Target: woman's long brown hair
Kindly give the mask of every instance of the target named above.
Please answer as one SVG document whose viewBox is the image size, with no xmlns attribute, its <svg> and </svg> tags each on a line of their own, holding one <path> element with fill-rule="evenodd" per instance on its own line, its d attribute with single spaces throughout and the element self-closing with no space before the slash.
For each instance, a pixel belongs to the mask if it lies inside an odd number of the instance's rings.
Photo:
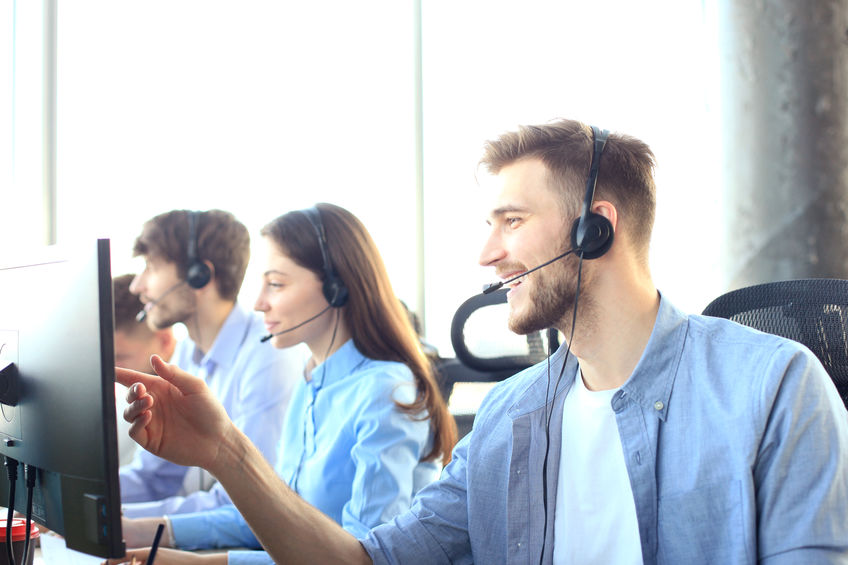
<svg viewBox="0 0 848 565">
<path fill-rule="evenodd" d="M 316 204 L 325 231 L 328 251 L 333 268 L 349 291 L 349 298 L 343 308 L 345 320 L 355 345 L 362 354 L 371 359 L 400 362 L 408 366 L 414 375 L 417 391 L 416 399 L 410 404 L 395 402 L 400 409 L 414 418 L 428 418 L 434 434 L 433 448 L 421 459 L 425 461 L 441 458 L 444 465 L 448 462 L 457 439 L 456 424 L 439 389 L 431 362 L 423 353 L 420 342 L 403 305 L 393 290 L 382 258 L 372 238 L 362 223 L 346 209 L 330 204 Z M 261 230 L 262 235 L 270 238 L 297 264 L 314 272 L 323 280 L 324 276 L 322 257 L 316 233 L 305 214 L 299 211 L 293 211 L 276 218 Z"/>
</svg>

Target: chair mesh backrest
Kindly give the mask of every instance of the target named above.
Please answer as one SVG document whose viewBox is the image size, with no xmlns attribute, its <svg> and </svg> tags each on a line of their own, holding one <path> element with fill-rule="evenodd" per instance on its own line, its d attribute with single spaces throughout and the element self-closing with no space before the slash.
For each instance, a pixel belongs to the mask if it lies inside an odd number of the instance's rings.
<svg viewBox="0 0 848 565">
<path fill-rule="evenodd" d="M 761 284 L 729 292 L 716 299 L 705 308 L 702 314 L 730 319 L 765 332 L 782 336 L 803 343 L 819 358 L 835 384 L 844 403 L 848 408 L 848 339 L 846 335 L 846 323 L 848 319 L 848 280 L 836 279 L 801 279 Z"/>
</svg>

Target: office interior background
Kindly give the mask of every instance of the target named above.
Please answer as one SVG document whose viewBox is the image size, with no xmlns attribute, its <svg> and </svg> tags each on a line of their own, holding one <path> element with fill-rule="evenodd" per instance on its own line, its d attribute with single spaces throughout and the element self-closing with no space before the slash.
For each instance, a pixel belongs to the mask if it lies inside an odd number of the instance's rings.
<svg viewBox="0 0 848 565">
<path fill-rule="evenodd" d="M 720 20 L 740 2 L 696 0 L 603 1 L 393 0 L 291 2 L 280 0 L 193 0 L 132 2 L 111 0 L 19 1 L 4 3 L 0 16 L 0 195 L 0 261 L 29 247 L 53 242 L 66 247 L 111 238 L 113 274 L 138 271 L 142 265 L 131 257 L 131 245 L 145 219 L 174 208 L 229 210 L 248 226 L 256 243 L 260 227 L 279 214 L 326 200 L 348 208 L 363 220 L 380 246 L 398 295 L 423 319 L 425 338 L 444 355 L 451 355 L 449 328 L 454 310 L 494 275 L 476 263 L 486 233 L 483 180 L 476 167 L 484 141 L 518 125 L 566 117 L 637 136 L 652 146 L 657 158 L 658 207 L 651 263 L 657 287 L 684 310 L 697 312 L 732 284 L 723 263 L 728 219 L 725 121 Z M 256 251 L 240 299 L 252 305 L 258 287 L 262 256 Z"/>
</svg>

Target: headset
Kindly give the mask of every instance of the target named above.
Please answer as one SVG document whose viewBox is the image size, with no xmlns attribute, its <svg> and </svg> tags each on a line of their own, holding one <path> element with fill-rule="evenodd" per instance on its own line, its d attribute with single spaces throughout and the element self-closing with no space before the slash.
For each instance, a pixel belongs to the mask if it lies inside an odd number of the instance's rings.
<svg viewBox="0 0 848 565">
<path fill-rule="evenodd" d="M 187 259 L 186 264 L 186 277 L 170 287 L 156 298 L 145 304 L 143 308 L 136 315 L 135 320 L 140 323 L 146 319 L 150 311 L 155 307 L 166 297 L 179 288 L 184 283 L 195 289 L 200 289 L 206 286 L 211 279 L 212 274 L 209 266 L 198 258 L 197 251 L 197 223 L 200 212 L 194 211 L 188 211 L 189 234 L 186 246 Z"/>
<path fill-rule="evenodd" d="M 540 264 L 509 279 L 484 285 L 482 294 L 489 294 L 516 280 L 526 276 L 575 252 L 581 259 L 595 259 L 600 257 L 608 251 L 613 244 L 614 232 L 611 222 L 605 217 L 599 214 L 591 212 L 601 156 L 609 135 L 607 130 L 600 131 L 597 127 L 591 125 L 594 139 L 592 157 L 581 214 L 573 223 L 571 231 L 571 248 L 555 257 Z"/>
<path fill-rule="evenodd" d="M 197 225 L 200 212 L 194 211 L 188 211 L 189 233 L 187 244 L 187 250 L 186 273 L 185 281 L 191 288 L 200 289 L 207 285 L 211 279 L 212 274 L 209 266 L 198 257 L 197 248 Z"/>
<path fill-rule="evenodd" d="M 577 255 L 584 259 L 595 259 L 600 257 L 608 251 L 613 243 L 614 231 L 611 222 L 605 217 L 591 211 L 599 169 L 601 155 L 609 136 L 609 130 L 601 130 L 595 126 L 591 126 L 593 134 L 593 150 L 589 174 L 586 183 L 586 190 L 580 217 L 574 221 L 571 232 L 571 245 Z"/>
<path fill-rule="evenodd" d="M 325 297 L 330 306 L 337 308 L 344 306 L 346 304 L 349 294 L 349 290 L 336 272 L 330 259 L 325 230 L 321 218 L 320 211 L 315 207 L 300 210 L 307 218 L 313 227 L 317 237 L 322 257 L 323 285 L 322 289 Z"/>
</svg>

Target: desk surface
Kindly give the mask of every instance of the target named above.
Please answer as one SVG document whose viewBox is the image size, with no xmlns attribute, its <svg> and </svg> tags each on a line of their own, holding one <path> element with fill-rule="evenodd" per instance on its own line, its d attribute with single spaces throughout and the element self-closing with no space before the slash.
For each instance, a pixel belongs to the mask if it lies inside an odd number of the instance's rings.
<svg viewBox="0 0 848 565">
<path fill-rule="evenodd" d="M 42 552 L 40 547 L 36 547 L 33 554 L 33 565 L 47 565 L 43 558 Z M 229 551 L 228 549 L 223 550 L 219 549 L 213 549 L 211 550 L 204 550 L 196 551 L 195 553 L 205 554 L 208 553 L 217 553 Z M 95 560 L 99 563 L 105 560 L 97 557 L 91 557 L 92 560 Z"/>
</svg>

